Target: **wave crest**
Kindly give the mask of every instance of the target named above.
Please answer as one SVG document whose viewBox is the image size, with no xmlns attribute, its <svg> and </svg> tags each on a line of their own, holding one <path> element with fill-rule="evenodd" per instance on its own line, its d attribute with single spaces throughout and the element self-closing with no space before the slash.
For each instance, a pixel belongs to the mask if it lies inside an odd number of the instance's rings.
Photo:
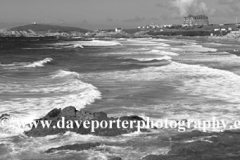
<svg viewBox="0 0 240 160">
<path fill-rule="evenodd" d="M 29 68 L 44 67 L 44 65 L 48 63 L 53 61 L 53 59 L 51 58 L 45 58 L 45 59 L 37 61 L 31 62 L 15 62 L 11 64 L 1 64 L 0 62 L 0 67 L 4 69 L 16 69 Z"/>
<path fill-rule="evenodd" d="M 44 64 L 46 64 L 52 61 L 54 59 L 50 58 L 45 58 L 45 59 L 33 62 L 33 63 L 23 66 L 26 67 L 34 67 L 32 68 L 40 67 L 44 67 Z"/>
<path fill-rule="evenodd" d="M 136 58 L 132 58 L 140 61 L 148 61 L 157 60 L 162 61 L 166 60 L 167 61 L 171 61 L 172 57 L 168 56 L 165 56 L 161 57 L 152 57 L 142 58 L 138 57 Z"/>
<path fill-rule="evenodd" d="M 101 93 L 96 87 L 91 84 L 86 83 L 81 81 L 80 78 L 81 76 L 77 73 L 63 70 L 59 70 L 51 75 L 35 79 L 35 80 L 20 82 L 22 83 L 13 83 L 12 78 L 8 79 L 4 82 L 0 82 L 0 94 L 4 93 L 8 95 L 7 99 L 5 98 L 0 98 L 0 115 L 4 113 L 8 113 L 15 118 L 11 120 L 21 119 L 22 121 L 23 118 L 29 121 L 41 117 L 54 108 L 63 108 L 67 106 L 74 106 L 79 109 L 84 107 L 92 103 L 97 99 L 101 99 Z M 18 134 L 23 133 L 25 128 L 19 128 L 15 129 L 4 127 L 6 128 L 0 128 L 0 132 L 11 134 Z"/>
<path fill-rule="evenodd" d="M 148 52 L 148 53 L 160 55 L 167 56 L 179 56 L 179 54 L 172 52 L 160 50 L 154 49 Z"/>
<path fill-rule="evenodd" d="M 96 40 L 93 40 L 89 41 L 74 41 L 61 43 L 57 43 L 53 44 L 55 47 L 72 48 L 76 48 L 93 47 L 108 47 L 121 46 L 123 45 L 119 42 L 115 41 L 110 41 Z"/>
</svg>

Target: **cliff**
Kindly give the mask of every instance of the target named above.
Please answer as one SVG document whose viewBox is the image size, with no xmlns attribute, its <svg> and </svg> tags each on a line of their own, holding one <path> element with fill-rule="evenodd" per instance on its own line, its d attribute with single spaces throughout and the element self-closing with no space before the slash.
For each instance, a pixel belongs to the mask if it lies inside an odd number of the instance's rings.
<svg viewBox="0 0 240 160">
<path fill-rule="evenodd" d="M 10 31 L 22 31 L 31 30 L 35 32 L 52 32 L 50 33 L 59 32 L 64 32 L 69 33 L 75 31 L 75 32 L 79 32 L 84 33 L 89 32 L 89 30 L 80 28 L 72 27 L 63 26 L 55 25 L 39 24 L 32 24 L 28 25 L 22 26 L 11 28 Z"/>
<path fill-rule="evenodd" d="M 27 25 L 13 28 L 6 30 L 0 30 L 0 37 L 48 37 L 52 36 L 59 37 L 80 37 L 84 35 L 88 32 L 92 32 L 91 31 L 84 29 L 72 27 L 68 27 L 55 25 L 37 24 L 29 24 L 31 25 Z"/>
<path fill-rule="evenodd" d="M 13 28 L 6 30 L 0 30 L 0 37 L 60 37 L 64 38 L 79 37 L 86 37 L 107 38 L 124 38 L 145 37 L 149 37 L 146 32 L 136 29 L 128 30 L 124 30 L 120 32 L 115 32 L 115 30 L 102 30 L 92 31 L 84 29 L 72 27 L 59 26 L 55 25 L 37 24 L 29 24 L 31 25 L 27 25 Z"/>
</svg>

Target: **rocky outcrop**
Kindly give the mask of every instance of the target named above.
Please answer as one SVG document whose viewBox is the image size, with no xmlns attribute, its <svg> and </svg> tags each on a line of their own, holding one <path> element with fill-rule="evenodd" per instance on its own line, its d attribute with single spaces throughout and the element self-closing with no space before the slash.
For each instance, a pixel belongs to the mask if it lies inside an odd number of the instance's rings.
<svg viewBox="0 0 240 160">
<path fill-rule="evenodd" d="M 240 31 L 233 31 L 231 32 L 222 38 L 231 39 L 232 39 L 240 41 Z"/>
<path fill-rule="evenodd" d="M 240 31 L 231 31 L 231 32 L 224 36 L 220 37 L 212 36 L 208 38 L 212 39 L 223 40 L 235 41 L 239 41 L 240 43 Z"/>
<path fill-rule="evenodd" d="M 113 157 L 111 158 L 107 159 L 109 160 L 122 160 L 122 158 L 120 157 Z"/>
<path fill-rule="evenodd" d="M 47 37 L 68 38 L 72 38 L 81 37 L 94 38 L 92 37 L 99 38 L 123 38 L 146 37 L 146 32 L 139 32 L 136 30 L 129 32 L 129 30 L 127 30 L 128 32 L 123 31 L 119 32 L 115 32 L 114 30 L 105 30 L 99 31 L 101 30 L 94 31 L 90 31 L 90 30 L 73 27 L 61 26 L 55 25 L 39 24 L 35 23 L 29 25 L 21 26 L 9 29 L 0 30 L 0 37 Z M 134 33 L 138 32 L 137 34 Z"/>
<path fill-rule="evenodd" d="M 81 37 L 85 35 L 84 33 L 79 32 L 75 31 L 69 32 L 55 32 L 41 31 L 25 30 L 1 30 L 0 33 L 0 37 L 63 37 L 67 38 L 74 37 Z"/>
<path fill-rule="evenodd" d="M 108 117 L 106 113 L 102 112 L 90 112 L 83 109 L 81 110 L 76 110 L 76 107 L 70 106 L 63 109 L 54 109 L 47 114 L 47 115 L 35 121 L 39 123 L 38 127 L 33 125 L 32 129 L 24 133 L 28 136 L 37 137 L 41 137 L 49 135 L 62 134 L 68 131 L 75 132 L 79 134 L 84 134 L 82 135 L 91 134 L 101 136 L 115 136 L 123 134 L 131 133 L 132 132 L 137 131 L 137 124 L 139 120 L 139 123 L 145 123 L 143 119 L 137 116 L 127 116 L 116 118 Z M 42 123 L 47 121 L 51 123 L 49 127 L 43 127 Z M 117 123 L 117 121 L 122 122 L 124 121 L 130 125 L 123 126 L 122 123 Z M 142 129 L 142 131 L 148 131 L 143 129 Z M 84 125 L 88 123 L 88 126 Z M 98 127 L 97 124 L 101 124 Z"/>
<path fill-rule="evenodd" d="M 51 148 L 44 152 L 47 153 L 52 153 L 56 151 L 68 150 L 77 151 L 87 150 L 93 148 L 94 148 L 101 145 L 100 143 L 87 143 L 83 144 L 79 144 L 67 145 L 55 148 Z"/>
<path fill-rule="evenodd" d="M 169 151 L 167 155 L 149 155 L 143 158 L 145 160 L 162 160 L 160 159 L 169 160 L 210 160 L 214 159 L 223 160 L 235 160 L 240 159 L 240 141 L 239 137 L 240 135 L 240 131 L 226 131 L 222 133 L 205 133 L 198 131 L 192 131 L 194 132 L 180 134 L 171 138 L 171 150 Z"/>
</svg>

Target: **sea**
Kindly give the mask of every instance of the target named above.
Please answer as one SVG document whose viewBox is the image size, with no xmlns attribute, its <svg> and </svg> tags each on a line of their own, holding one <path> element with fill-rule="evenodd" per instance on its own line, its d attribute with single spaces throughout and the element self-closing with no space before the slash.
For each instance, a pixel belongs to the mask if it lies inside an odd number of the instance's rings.
<svg viewBox="0 0 240 160">
<path fill-rule="evenodd" d="M 109 117 L 118 117 L 128 115 L 136 115 L 156 121 L 160 119 L 178 120 L 207 120 L 214 117 L 232 122 L 239 120 L 240 110 L 240 44 L 233 42 L 214 41 L 203 38 L 180 37 L 111 39 L 101 39 L 83 40 L 79 39 L 65 40 L 50 38 L 35 38 L 9 37 L 0 39 L 0 115 L 5 114 L 11 115 L 6 122 L 11 125 L 0 126 L 0 159 L 9 160 L 106 160 L 112 157 L 120 157 L 124 160 L 137 160 L 149 154 L 167 154 L 171 145 L 170 137 L 180 133 L 177 129 L 167 128 L 152 129 L 148 132 L 136 132 L 113 137 L 108 137 L 89 135 L 81 135 L 71 132 L 63 134 L 36 138 L 28 137 L 23 134 L 25 127 L 14 126 L 12 122 L 23 121 L 28 122 L 46 115 L 49 111 L 55 108 L 63 108 L 69 106 L 74 106 L 78 109 L 84 109 L 94 112 L 102 111 L 107 113 Z M 93 143 L 98 142 L 103 145 L 88 150 L 80 151 L 60 151 L 49 154 L 44 152 L 48 149 L 66 145 L 86 143 Z M 217 129 L 209 128 L 209 131 L 219 131 Z"/>
</svg>

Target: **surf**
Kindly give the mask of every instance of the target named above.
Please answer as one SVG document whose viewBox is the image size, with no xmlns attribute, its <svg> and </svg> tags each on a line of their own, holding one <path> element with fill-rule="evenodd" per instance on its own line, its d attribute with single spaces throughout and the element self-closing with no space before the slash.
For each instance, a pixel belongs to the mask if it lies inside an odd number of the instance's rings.
<svg viewBox="0 0 240 160">
<path fill-rule="evenodd" d="M 63 108 L 67 106 L 74 106 L 77 108 L 83 108 L 87 105 L 93 103 L 97 99 L 101 99 L 101 93 L 96 87 L 91 84 L 81 81 L 81 75 L 75 72 L 68 71 L 64 70 L 59 70 L 47 76 L 33 78 L 29 80 L 15 81 L 14 79 L 5 77 L 4 81 L 0 83 L 0 94 L 7 95 L 0 98 L 0 107 L 1 105 L 0 114 L 9 113 L 11 116 L 9 124 L 10 123 L 18 120 L 31 122 L 31 120 L 36 119 L 42 116 L 51 109 L 56 108 Z M 1 133 L 18 134 L 23 133 L 24 128 L 12 129 L 15 127 L 5 127 L 0 129 Z"/>
<path fill-rule="evenodd" d="M 4 64 L 0 63 L 0 67 L 4 69 L 11 69 L 9 70 L 17 69 L 32 68 L 43 67 L 47 64 L 53 61 L 53 59 L 51 58 L 45 58 L 45 59 L 32 62 L 16 62 L 9 64 Z"/>
</svg>

